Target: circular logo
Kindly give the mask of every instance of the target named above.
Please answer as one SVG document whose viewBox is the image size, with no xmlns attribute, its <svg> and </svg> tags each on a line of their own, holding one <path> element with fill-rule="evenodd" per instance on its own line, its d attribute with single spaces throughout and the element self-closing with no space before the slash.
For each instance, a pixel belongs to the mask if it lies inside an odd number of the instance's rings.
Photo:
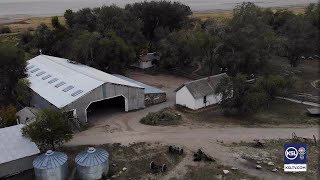
<svg viewBox="0 0 320 180">
<path fill-rule="evenodd" d="M 305 150 L 306 151 L 304 147 L 300 147 L 298 150 L 299 153 L 301 154 L 305 154 Z"/>
<path fill-rule="evenodd" d="M 290 160 L 293 160 L 297 158 L 298 154 L 298 152 L 296 148 L 292 147 L 288 147 L 285 151 L 285 157 Z"/>
</svg>

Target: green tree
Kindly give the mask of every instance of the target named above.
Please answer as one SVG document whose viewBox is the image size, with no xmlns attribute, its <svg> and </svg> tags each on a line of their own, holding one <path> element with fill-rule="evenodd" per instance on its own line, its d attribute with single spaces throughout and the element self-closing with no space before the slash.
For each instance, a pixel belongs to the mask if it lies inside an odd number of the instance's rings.
<svg viewBox="0 0 320 180">
<path fill-rule="evenodd" d="M 70 46 L 66 56 L 71 60 L 82 63 L 83 64 L 89 64 L 87 65 L 93 64 L 94 58 L 95 60 L 95 55 L 94 53 L 97 46 L 98 41 L 101 36 L 99 33 L 95 32 L 92 33 L 87 31 L 82 31 L 84 32 L 79 33 L 79 35 L 74 37 L 71 42 L 69 46 Z"/>
<path fill-rule="evenodd" d="M 181 69 L 185 67 L 190 65 L 199 55 L 199 48 L 200 42 L 198 38 L 202 35 L 201 32 L 197 31 L 182 31 L 178 32 L 174 32 L 169 35 L 166 39 L 162 40 L 160 44 L 161 56 L 160 66 L 164 68 L 179 68 Z"/>
<path fill-rule="evenodd" d="M 21 103 L 23 105 L 28 106 L 31 99 L 31 92 L 29 86 L 30 83 L 29 82 L 27 79 L 20 79 L 17 84 L 15 89 L 17 98 L 16 97 L 17 102 Z"/>
<path fill-rule="evenodd" d="M 97 47 L 95 51 L 96 56 L 94 58 L 94 66 L 100 70 L 115 73 L 123 73 L 126 67 L 132 63 L 135 57 L 135 54 L 132 48 L 126 44 L 126 43 L 122 38 L 118 36 L 114 33 L 108 33 L 106 36 L 98 41 Z"/>
<path fill-rule="evenodd" d="M 17 111 L 15 107 L 11 104 L 7 105 L 9 106 L 1 106 L 0 109 L 0 128 L 8 127 L 11 126 L 16 125 L 17 121 L 16 120 L 16 115 Z"/>
<path fill-rule="evenodd" d="M 15 102 L 14 90 L 19 79 L 26 77 L 25 69 L 26 65 L 26 63 L 24 59 L 24 52 L 20 49 L 12 45 L 3 43 L 1 44 L 0 45 L 0 75 L 1 79 L 0 84 L 0 104 L 8 104 L 14 102 Z"/>
<path fill-rule="evenodd" d="M 229 24 L 229 28 L 227 34 L 223 51 L 224 53 L 223 58 L 225 62 L 224 62 L 228 67 L 229 73 L 233 75 L 237 74 L 239 72 L 246 74 L 256 73 L 261 72 L 266 64 L 269 56 L 272 49 L 274 38 L 274 33 L 271 27 L 265 23 L 261 9 L 252 3 L 248 2 L 249 3 L 244 3 L 238 6 L 234 9 L 233 17 Z"/>
<path fill-rule="evenodd" d="M 151 1 L 149 2 L 145 1 L 138 3 L 130 4 L 126 5 L 125 9 L 135 16 L 142 20 L 144 24 L 143 30 L 144 36 L 149 40 L 154 40 L 155 35 L 155 31 L 158 27 L 167 28 L 171 32 L 175 30 L 179 29 L 189 20 L 188 16 L 192 14 L 190 7 L 185 5 L 178 2 L 162 1 Z"/>
<path fill-rule="evenodd" d="M 265 76 L 257 79 L 256 86 L 256 87 L 260 89 L 260 91 L 265 91 L 268 96 L 268 98 L 272 100 L 275 99 L 276 96 L 279 96 L 288 93 L 289 90 L 292 89 L 295 81 L 295 79 L 291 77 L 284 77 L 277 75 L 268 75 L 270 76 Z"/>
<path fill-rule="evenodd" d="M 226 114 L 243 115 L 249 115 L 254 113 L 265 106 L 268 100 L 267 94 L 263 91 L 261 91 L 254 86 L 248 83 L 244 75 L 238 74 L 232 78 L 224 78 L 218 85 L 216 89 L 216 93 L 221 94 L 222 98 L 221 104 Z"/>
<path fill-rule="evenodd" d="M 73 135 L 72 134 L 72 127 L 70 123 L 65 114 L 59 111 L 48 109 L 42 109 L 36 116 L 36 120 L 30 124 L 26 125 L 22 130 L 24 136 L 31 138 L 32 141 L 41 146 L 45 148 L 50 146 L 55 151 L 56 147 L 72 139 Z"/>
</svg>

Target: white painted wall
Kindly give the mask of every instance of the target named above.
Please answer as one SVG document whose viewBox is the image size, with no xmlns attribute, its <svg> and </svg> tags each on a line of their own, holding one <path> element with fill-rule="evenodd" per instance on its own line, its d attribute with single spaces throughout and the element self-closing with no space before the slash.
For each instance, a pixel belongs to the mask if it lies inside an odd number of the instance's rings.
<svg viewBox="0 0 320 180">
<path fill-rule="evenodd" d="M 206 104 L 203 103 L 204 97 L 198 98 L 199 99 L 194 99 L 194 98 L 186 87 L 184 85 L 184 87 L 177 91 L 176 94 L 176 104 L 178 104 L 189 108 L 195 110 L 211 105 L 216 104 L 221 102 L 222 96 L 221 94 L 217 95 L 219 94 L 208 95 Z"/>
<path fill-rule="evenodd" d="M 195 109 L 195 100 L 187 88 L 184 85 L 184 87 L 177 91 L 176 94 L 176 104 L 177 104 L 187 107 L 191 109 Z"/>
<path fill-rule="evenodd" d="M 195 109 L 199 109 L 204 107 L 207 106 L 219 103 L 221 101 L 222 97 L 221 93 L 220 95 L 216 94 L 212 94 L 214 95 L 208 95 L 207 98 L 206 104 L 202 103 L 205 101 L 203 101 L 204 97 L 199 98 L 195 100 Z"/>
<path fill-rule="evenodd" d="M 143 69 L 149 68 L 153 66 L 152 63 L 152 61 L 142 61 L 140 63 L 139 61 L 139 66 L 142 70 Z"/>
</svg>

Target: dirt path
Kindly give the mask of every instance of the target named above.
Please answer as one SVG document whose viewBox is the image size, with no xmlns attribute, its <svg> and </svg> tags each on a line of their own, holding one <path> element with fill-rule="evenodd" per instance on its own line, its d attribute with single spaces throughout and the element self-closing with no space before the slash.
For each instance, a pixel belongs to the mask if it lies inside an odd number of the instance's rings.
<svg viewBox="0 0 320 180">
<path fill-rule="evenodd" d="M 255 139 L 266 139 L 291 138 L 292 132 L 296 132 L 297 136 L 311 137 L 315 134 L 318 138 L 318 127 L 310 128 L 247 128 L 235 126 L 223 128 L 219 127 L 205 127 L 193 126 L 189 124 L 185 124 L 175 127 L 167 127 L 147 126 L 140 123 L 138 121 L 149 112 L 155 112 L 167 107 L 174 105 L 175 100 L 174 89 L 187 80 L 165 75 L 159 75 L 155 76 L 147 75 L 143 75 L 133 71 L 131 78 L 138 80 L 151 85 L 162 85 L 161 89 L 167 92 L 168 101 L 167 102 L 156 105 L 137 111 L 126 113 L 117 113 L 105 118 L 101 117 L 95 123 L 94 127 L 82 132 L 75 134 L 73 139 L 65 145 L 67 146 L 88 145 L 96 145 L 110 143 L 121 143 L 125 145 L 137 142 L 151 142 L 149 143 L 160 142 L 166 144 L 173 144 L 178 145 L 189 151 L 195 151 L 200 147 L 208 154 L 216 159 L 220 163 L 229 166 L 235 166 L 253 176 L 257 176 L 266 179 L 284 179 L 275 173 L 265 171 L 257 170 L 248 165 L 247 161 L 232 152 L 230 148 L 222 145 L 218 142 L 230 143 L 244 141 L 252 141 Z M 176 167 L 176 172 L 172 172 L 167 177 L 174 177 L 185 172 L 184 166 L 182 161 L 182 165 Z"/>
</svg>

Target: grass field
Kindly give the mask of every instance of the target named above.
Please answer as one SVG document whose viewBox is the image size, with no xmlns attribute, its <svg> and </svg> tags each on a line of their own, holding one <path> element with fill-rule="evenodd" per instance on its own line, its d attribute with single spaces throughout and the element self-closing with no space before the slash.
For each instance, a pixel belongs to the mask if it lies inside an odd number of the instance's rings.
<svg viewBox="0 0 320 180">
<path fill-rule="evenodd" d="M 33 30 L 37 28 L 37 26 L 38 26 L 43 23 L 51 27 L 51 17 L 31 17 L 33 18 L 28 18 L 24 20 L 23 20 L 13 23 L 7 25 L 11 30 L 13 32 L 22 32 L 28 30 Z M 65 24 L 65 20 L 63 16 L 59 16 L 61 17 L 58 17 L 61 24 Z"/>
<path fill-rule="evenodd" d="M 225 116 L 221 108 L 209 108 L 200 112 L 192 113 L 186 111 L 182 108 L 177 108 L 179 112 L 188 118 L 196 122 L 211 123 L 225 125 L 236 125 L 249 126 L 272 125 L 315 125 L 318 123 L 318 119 L 314 117 L 311 117 L 306 114 L 306 110 L 307 106 L 290 102 L 283 100 L 275 100 L 269 104 L 269 108 L 264 109 L 253 115 L 245 117 Z"/>
<path fill-rule="evenodd" d="M 201 18 L 199 19 L 205 20 L 209 18 L 213 18 L 215 19 L 222 20 L 227 19 L 232 17 L 233 13 L 233 11 L 231 10 L 217 10 L 213 11 L 201 11 L 197 12 L 197 11 L 193 13 L 192 17 Z M 285 9 L 289 9 L 287 10 L 294 12 L 292 13 L 299 14 L 304 13 L 305 7 L 292 7 L 286 8 L 276 7 L 274 8 L 270 8 L 274 11 Z"/>
</svg>

